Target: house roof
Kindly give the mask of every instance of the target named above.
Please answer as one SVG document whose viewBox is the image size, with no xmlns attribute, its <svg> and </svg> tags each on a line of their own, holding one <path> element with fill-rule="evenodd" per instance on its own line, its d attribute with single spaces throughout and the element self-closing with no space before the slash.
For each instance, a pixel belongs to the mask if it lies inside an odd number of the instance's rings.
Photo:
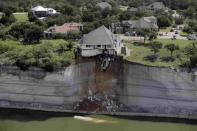
<svg viewBox="0 0 197 131">
<path fill-rule="evenodd" d="M 51 13 L 56 13 L 56 10 L 52 8 L 43 8 L 45 7 L 38 5 L 40 6 L 37 6 L 31 9 L 33 11 L 51 11 Z"/>
<path fill-rule="evenodd" d="M 66 23 L 60 26 L 55 26 L 51 27 L 44 32 L 58 33 L 67 33 L 71 31 L 79 31 L 79 28 L 84 25 L 80 24 L 82 23 Z"/>
<path fill-rule="evenodd" d="M 82 44 L 91 45 L 111 45 L 115 44 L 116 39 L 117 41 L 117 36 L 115 35 L 108 29 L 104 26 L 102 26 L 100 27 L 95 30 L 94 30 L 91 32 L 83 36 L 83 38 L 82 38 L 80 43 Z"/>
<path fill-rule="evenodd" d="M 101 2 L 95 5 L 99 7 L 102 9 L 108 8 L 111 9 L 112 7 L 113 6 L 106 2 Z"/>
<path fill-rule="evenodd" d="M 47 11 L 47 9 L 39 5 L 40 6 L 37 6 L 31 9 L 34 11 Z"/>
<path fill-rule="evenodd" d="M 158 9 L 164 9 L 165 7 L 165 5 L 161 2 L 155 2 L 151 4 L 147 7 L 149 8 Z"/>
<path fill-rule="evenodd" d="M 157 29 L 158 27 L 156 24 L 152 23 L 154 19 L 155 21 L 156 19 L 156 17 L 152 16 L 150 17 L 143 17 L 140 19 L 134 22 L 133 23 L 133 28 L 142 29 L 153 29 L 151 28 Z"/>
<path fill-rule="evenodd" d="M 143 17 L 145 21 L 146 20 L 148 22 L 152 22 L 157 20 L 158 19 L 154 16 L 150 16 L 148 17 Z"/>
</svg>

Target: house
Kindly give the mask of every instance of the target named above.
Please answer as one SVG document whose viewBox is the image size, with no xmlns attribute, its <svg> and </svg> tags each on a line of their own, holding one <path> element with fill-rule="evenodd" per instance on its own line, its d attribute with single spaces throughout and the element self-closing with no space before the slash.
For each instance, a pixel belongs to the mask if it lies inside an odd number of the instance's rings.
<svg viewBox="0 0 197 131">
<path fill-rule="evenodd" d="M 64 24 L 60 26 L 56 26 L 56 25 L 49 28 L 45 31 L 44 32 L 45 37 L 48 38 L 52 38 L 56 36 L 56 35 L 60 35 L 64 37 L 66 37 L 69 33 L 74 32 L 81 32 L 83 29 L 83 25 L 80 23 L 64 23 Z"/>
<path fill-rule="evenodd" d="M 98 7 L 102 10 L 106 9 L 107 8 L 110 10 L 112 10 L 112 5 L 108 4 L 110 3 L 105 2 L 101 2 L 97 4 L 96 3 L 96 7 Z"/>
<path fill-rule="evenodd" d="M 112 32 L 117 33 L 124 33 L 129 32 L 130 34 L 134 34 L 133 33 L 142 29 L 145 29 L 154 31 L 158 31 L 159 29 L 158 25 L 157 24 L 157 18 L 153 16 L 149 16 L 151 17 L 143 17 L 138 20 L 128 20 L 120 22 L 114 23 L 113 22 L 111 26 L 112 28 Z"/>
<path fill-rule="evenodd" d="M 148 11 L 149 10 L 156 11 L 162 10 L 166 10 L 166 8 L 164 4 L 162 3 L 164 2 L 155 2 L 147 6 Z"/>
<path fill-rule="evenodd" d="M 39 18 L 44 18 L 42 17 L 46 18 L 45 17 L 53 15 L 57 13 L 57 11 L 55 9 L 51 8 L 45 8 L 41 6 L 35 6 L 37 7 L 33 7 L 31 10 L 31 11 L 33 14 L 35 16 Z"/>
<path fill-rule="evenodd" d="M 128 8 L 128 12 L 129 11 L 132 13 L 143 12 L 152 11 L 150 12 L 155 12 L 160 10 L 164 10 L 165 11 L 169 9 L 161 2 L 155 2 L 151 4 L 146 6 L 144 5 L 140 6 L 136 8 L 132 7 Z"/>
<path fill-rule="evenodd" d="M 104 26 L 102 26 L 85 35 L 83 37 L 80 41 L 81 56 L 82 55 L 84 57 L 89 57 L 99 55 L 103 53 L 104 52 L 106 52 L 111 55 L 121 54 L 123 52 L 121 51 L 124 47 L 123 44 L 121 42 L 120 38 L 118 37 L 114 34 L 108 29 Z"/>
<path fill-rule="evenodd" d="M 154 16 L 151 16 L 147 17 L 143 17 L 136 22 L 134 28 L 139 29 L 146 29 L 154 31 L 159 31 L 159 28 L 157 24 L 157 18 Z"/>
</svg>

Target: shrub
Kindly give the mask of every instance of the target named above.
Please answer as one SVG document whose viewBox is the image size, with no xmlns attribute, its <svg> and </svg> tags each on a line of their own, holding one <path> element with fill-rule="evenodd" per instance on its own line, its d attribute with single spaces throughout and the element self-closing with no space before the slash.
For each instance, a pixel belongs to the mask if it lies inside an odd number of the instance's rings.
<svg viewBox="0 0 197 131">
<path fill-rule="evenodd" d="M 145 59 L 143 60 L 147 61 L 154 62 L 158 59 L 158 55 L 149 55 L 143 58 Z"/>
<path fill-rule="evenodd" d="M 174 62 L 175 61 L 175 57 L 171 56 L 165 56 L 160 58 L 162 62 Z"/>
</svg>

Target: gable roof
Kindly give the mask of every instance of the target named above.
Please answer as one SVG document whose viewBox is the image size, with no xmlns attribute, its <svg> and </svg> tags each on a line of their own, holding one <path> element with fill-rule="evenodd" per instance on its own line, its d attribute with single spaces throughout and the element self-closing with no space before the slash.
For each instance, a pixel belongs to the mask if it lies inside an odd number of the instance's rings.
<svg viewBox="0 0 197 131">
<path fill-rule="evenodd" d="M 113 6 L 106 2 L 101 2 L 97 4 L 96 5 L 96 6 L 101 8 L 102 9 L 108 8 L 111 9 L 112 7 Z"/>
<path fill-rule="evenodd" d="M 117 39 L 117 37 L 108 29 L 104 26 L 102 26 L 100 27 L 95 30 L 94 30 L 91 32 L 83 36 L 83 38 L 82 38 L 80 43 L 82 44 L 91 45 L 111 45 L 115 44 L 115 42 Z"/>
</svg>

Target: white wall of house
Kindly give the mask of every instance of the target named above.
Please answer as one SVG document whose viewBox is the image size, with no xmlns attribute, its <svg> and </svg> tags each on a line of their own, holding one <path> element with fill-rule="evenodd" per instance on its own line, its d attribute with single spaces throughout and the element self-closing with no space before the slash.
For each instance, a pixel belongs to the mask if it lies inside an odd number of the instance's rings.
<svg viewBox="0 0 197 131">
<path fill-rule="evenodd" d="M 123 45 L 120 40 L 121 39 L 117 39 L 117 42 L 113 45 L 107 45 L 109 44 L 102 45 L 104 44 L 100 45 L 85 45 L 87 44 L 80 45 L 82 57 L 83 56 L 85 57 L 98 55 L 103 53 L 103 50 L 106 50 L 104 49 L 108 50 L 109 54 L 114 54 L 116 52 L 117 54 L 121 54 L 121 49 L 123 46 Z"/>
</svg>

